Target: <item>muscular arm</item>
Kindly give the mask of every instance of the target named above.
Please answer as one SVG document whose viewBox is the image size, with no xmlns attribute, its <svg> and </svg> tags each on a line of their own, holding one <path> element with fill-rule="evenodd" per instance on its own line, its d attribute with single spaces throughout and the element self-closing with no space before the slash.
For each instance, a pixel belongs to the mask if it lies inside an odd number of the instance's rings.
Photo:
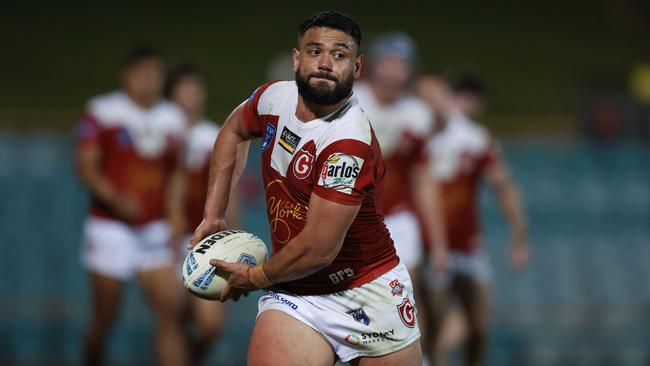
<svg viewBox="0 0 650 366">
<path fill-rule="evenodd" d="M 345 205 L 326 200 L 312 193 L 310 200 L 305 226 L 303 230 L 267 262 L 262 267 L 269 281 L 276 283 L 286 282 L 302 278 L 312 274 L 328 266 L 335 258 L 339 252 L 346 234 L 359 210 L 359 205 L 353 206 Z"/>
<path fill-rule="evenodd" d="M 522 267 L 526 265 L 528 258 L 527 249 L 527 230 L 521 201 L 519 192 L 511 177 L 510 171 L 507 165 L 503 159 L 499 157 L 491 163 L 487 169 L 486 174 L 487 181 L 495 194 L 510 228 L 511 233 L 513 253 L 521 253 L 513 255 L 513 261 L 516 267 Z M 522 250 L 524 254 L 521 254 Z"/>
<path fill-rule="evenodd" d="M 360 205 L 352 206 L 331 202 L 312 193 L 310 200 L 305 228 L 268 261 L 255 267 L 246 264 L 230 263 L 215 259 L 209 261 L 212 265 L 223 269 L 230 273 L 227 285 L 221 293 L 221 301 L 231 298 L 238 299 L 240 295 L 252 290 L 268 287 L 275 283 L 282 283 L 306 277 L 328 266 L 335 258 L 339 252 L 346 234 L 359 210 Z"/>
<path fill-rule="evenodd" d="M 231 194 L 245 167 L 249 144 L 251 137 L 244 129 L 243 125 L 242 102 L 230 115 L 226 120 L 218 136 L 213 149 L 211 163 L 207 196 L 204 211 L 204 219 L 200 226 L 196 229 L 190 243 L 190 248 L 207 235 L 225 229 L 225 216 Z"/>
<path fill-rule="evenodd" d="M 431 175 L 426 164 L 422 163 L 415 166 L 412 173 L 412 189 L 414 193 L 414 203 L 418 211 L 424 222 L 426 232 L 433 245 L 431 253 L 433 257 L 431 261 L 435 269 L 440 271 L 444 269 L 446 258 L 447 243 L 444 225 L 444 220 L 440 200 L 441 200 L 438 183 Z"/>
<path fill-rule="evenodd" d="M 177 164 L 171 175 L 169 184 L 166 193 L 166 208 L 167 218 L 170 224 L 172 231 L 173 238 L 172 241 L 176 243 L 187 231 L 187 222 L 185 214 L 185 209 L 187 189 L 187 176 L 179 164 Z"/>
</svg>

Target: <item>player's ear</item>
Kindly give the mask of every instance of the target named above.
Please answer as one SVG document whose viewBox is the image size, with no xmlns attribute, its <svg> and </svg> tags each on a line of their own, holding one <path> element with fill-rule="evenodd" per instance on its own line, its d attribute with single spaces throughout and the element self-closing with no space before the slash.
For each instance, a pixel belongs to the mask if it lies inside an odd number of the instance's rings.
<svg viewBox="0 0 650 366">
<path fill-rule="evenodd" d="M 292 51 L 293 70 L 295 73 L 298 69 L 300 58 L 300 52 L 297 48 L 293 48 Z"/>
<path fill-rule="evenodd" d="M 361 53 L 360 55 L 356 57 L 355 61 L 354 78 L 357 79 L 360 77 L 363 64 L 363 56 Z"/>
</svg>

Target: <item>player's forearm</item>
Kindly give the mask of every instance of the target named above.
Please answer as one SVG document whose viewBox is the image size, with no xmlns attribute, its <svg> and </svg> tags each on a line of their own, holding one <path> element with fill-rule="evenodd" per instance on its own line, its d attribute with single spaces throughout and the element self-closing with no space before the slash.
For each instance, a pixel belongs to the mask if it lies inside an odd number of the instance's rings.
<svg viewBox="0 0 650 366">
<path fill-rule="evenodd" d="M 263 268 L 267 278 L 273 283 L 282 283 L 306 277 L 328 266 L 335 258 L 339 250 L 325 250 L 320 246 L 314 245 L 316 238 L 308 238 L 302 235 L 298 235 L 268 261 L 264 264 Z"/>
<path fill-rule="evenodd" d="M 92 168 L 88 167 L 78 167 L 78 173 L 80 178 L 83 183 L 95 198 L 110 207 L 114 205 L 116 200 L 119 199 L 117 191 L 111 183 L 102 176 L 99 172 Z"/>
<path fill-rule="evenodd" d="M 166 206 L 166 211 L 168 219 L 175 226 L 175 229 L 187 229 L 179 227 L 184 225 L 184 212 L 186 192 L 186 177 L 182 169 L 176 168 L 172 174 L 167 188 L 165 200 Z"/>
<path fill-rule="evenodd" d="M 235 196 L 236 188 L 241 177 L 245 169 L 250 146 L 250 140 L 245 140 L 237 145 L 237 156 L 233 174 L 231 181 L 231 197 Z"/>
<path fill-rule="evenodd" d="M 498 189 L 497 194 L 499 198 L 501 208 L 510 228 L 512 239 L 514 244 L 524 244 L 527 240 L 527 229 L 522 206 L 520 195 L 517 189 L 513 184 L 509 182 Z"/>
<path fill-rule="evenodd" d="M 204 217 L 209 218 L 224 218 L 232 189 L 236 171 L 238 157 L 242 154 L 238 154 L 239 146 L 247 140 L 232 128 L 231 118 L 226 124 L 225 124 L 214 145 L 209 176 L 209 182 L 206 202 L 204 212 Z M 245 164 L 245 160 L 244 162 L 239 164 Z"/>
<path fill-rule="evenodd" d="M 443 216 L 441 211 L 439 186 L 435 180 L 427 175 L 417 178 L 415 188 L 416 196 L 414 200 L 416 208 L 424 222 L 428 237 L 432 241 L 433 245 L 442 248 L 447 248 Z"/>
</svg>

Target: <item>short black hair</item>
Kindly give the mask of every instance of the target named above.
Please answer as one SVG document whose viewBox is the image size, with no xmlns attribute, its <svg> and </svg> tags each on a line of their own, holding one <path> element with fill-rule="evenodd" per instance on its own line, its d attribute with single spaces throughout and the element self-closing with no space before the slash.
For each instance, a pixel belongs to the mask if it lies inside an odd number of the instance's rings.
<svg viewBox="0 0 650 366">
<path fill-rule="evenodd" d="M 299 40 L 303 37 L 307 30 L 316 27 L 325 27 L 340 30 L 351 36 L 357 44 L 357 48 L 361 46 L 361 31 L 358 25 L 349 17 L 339 12 L 333 11 L 323 11 L 309 17 L 299 26 Z"/>
<path fill-rule="evenodd" d="M 129 49 L 125 55 L 122 61 L 122 69 L 126 69 L 138 62 L 145 59 L 154 58 L 160 58 L 161 55 L 157 49 L 151 46 L 147 45 L 139 45 Z"/>
<path fill-rule="evenodd" d="M 487 93 L 487 88 L 486 84 L 482 78 L 475 73 L 467 72 L 460 74 L 453 78 L 451 84 L 452 90 L 456 93 L 466 93 L 481 96 L 485 96 Z"/>
<path fill-rule="evenodd" d="M 173 67 L 167 74 L 163 90 L 164 97 L 168 99 L 171 98 L 174 90 L 182 79 L 186 77 L 195 77 L 201 80 L 203 79 L 204 75 L 200 68 L 193 64 L 189 63 L 182 63 Z"/>
</svg>

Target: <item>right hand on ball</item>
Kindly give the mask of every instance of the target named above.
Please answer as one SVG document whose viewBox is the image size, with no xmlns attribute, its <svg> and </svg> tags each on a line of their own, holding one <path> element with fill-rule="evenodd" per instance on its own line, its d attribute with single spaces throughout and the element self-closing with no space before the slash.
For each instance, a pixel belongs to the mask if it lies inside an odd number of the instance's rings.
<svg viewBox="0 0 650 366">
<path fill-rule="evenodd" d="M 190 250 L 204 238 L 207 236 L 226 229 L 226 223 L 224 218 L 216 218 L 212 219 L 204 218 L 197 228 L 195 230 L 189 244 L 188 243 L 187 249 Z"/>
<path fill-rule="evenodd" d="M 210 264 L 218 269 L 224 270 L 229 273 L 228 280 L 226 287 L 222 290 L 220 300 L 222 302 L 232 298 L 236 302 L 242 295 L 247 296 L 250 291 L 253 291 L 258 289 L 249 279 L 248 271 L 251 266 L 252 265 L 240 263 L 230 263 L 216 259 L 210 260 Z"/>
</svg>

